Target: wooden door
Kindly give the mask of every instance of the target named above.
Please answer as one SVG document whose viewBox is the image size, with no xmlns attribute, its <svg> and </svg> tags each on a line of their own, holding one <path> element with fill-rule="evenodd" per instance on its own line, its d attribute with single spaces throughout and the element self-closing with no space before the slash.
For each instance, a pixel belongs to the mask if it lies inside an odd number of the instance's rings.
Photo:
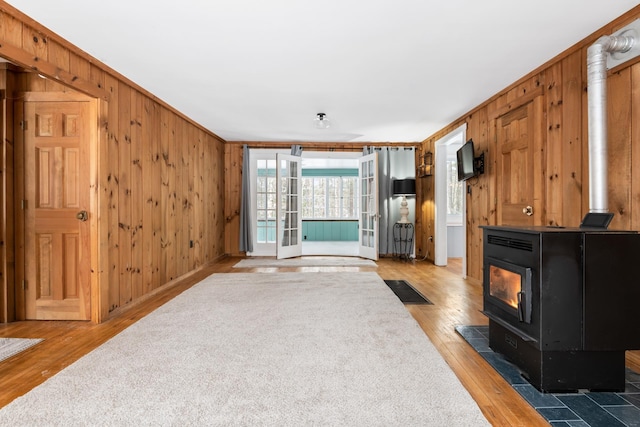
<svg viewBox="0 0 640 427">
<path fill-rule="evenodd" d="M 56 100 L 55 95 L 47 94 L 51 101 L 22 101 L 23 124 L 24 198 L 24 246 L 26 319 L 47 320 L 89 320 L 91 315 L 90 304 L 90 256 L 89 169 L 90 161 L 89 102 Z M 61 93 L 60 99 L 67 98 Z"/>
<path fill-rule="evenodd" d="M 501 116 L 496 119 L 497 164 L 497 220 L 499 225 L 507 225 L 526 226 L 541 225 L 543 213 L 541 195 L 542 175 L 536 172 L 541 168 L 539 155 L 535 155 L 539 152 L 542 142 L 542 134 L 539 128 L 542 118 L 542 100 L 540 96 L 533 100 Z"/>
</svg>

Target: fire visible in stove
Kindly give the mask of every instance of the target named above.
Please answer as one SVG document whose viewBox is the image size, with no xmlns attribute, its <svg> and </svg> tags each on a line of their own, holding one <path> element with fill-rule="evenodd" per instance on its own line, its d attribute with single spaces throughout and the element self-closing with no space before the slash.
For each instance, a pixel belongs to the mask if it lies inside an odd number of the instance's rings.
<svg viewBox="0 0 640 427">
<path fill-rule="evenodd" d="M 522 295 L 521 288 L 521 283 L 522 279 L 520 275 L 514 272 L 492 265 L 491 264 L 489 275 L 489 285 L 490 295 L 501 300 L 510 306 L 516 309 L 518 308 L 518 302 Z"/>
<path fill-rule="evenodd" d="M 488 293 L 489 300 L 485 299 L 485 311 L 492 311 L 487 305 L 494 304 L 511 313 L 520 322 L 531 323 L 532 305 L 531 273 L 531 268 L 517 265 L 501 260 L 487 257 L 488 274 L 487 281 L 489 285 L 484 291 Z"/>
</svg>

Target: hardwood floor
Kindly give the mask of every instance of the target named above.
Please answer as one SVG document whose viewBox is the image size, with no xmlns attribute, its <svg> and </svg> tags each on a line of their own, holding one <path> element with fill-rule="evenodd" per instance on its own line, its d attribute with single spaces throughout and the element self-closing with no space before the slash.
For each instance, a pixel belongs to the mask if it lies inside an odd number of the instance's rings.
<svg viewBox="0 0 640 427">
<path fill-rule="evenodd" d="M 482 304 L 482 293 L 481 284 L 473 280 L 464 280 L 460 277 L 461 266 L 459 261 L 452 260 L 449 267 L 437 267 L 427 261 L 404 262 L 391 259 L 381 259 L 378 263 L 378 268 L 366 267 L 330 267 L 270 268 L 238 269 L 232 267 L 240 258 L 226 258 L 212 265 L 124 312 L 117 317 L 99 325 L 75 321 L 26 321 L 0 325 L 0 337 L 44 338 L 44 342 L 0 363 L 0 408 L 44 381 L 152 311 L 212 273 L 295 271 L 317 272 L 322 271 L 376 271 L 384 279 L 406 279 L 432 301 L 434 305 L 408 306 L 410 312 L 473 397 L 489 421 L 496 426 L 547 426 L 547 422 L 520 397 L 453 329 L 457 324 L 476 325 L 487 324 L 487 320 L 480 312 Z M 640 368 L 638 352 L 628 352 L 627 364 L 636 369 Z"/>
</svg>

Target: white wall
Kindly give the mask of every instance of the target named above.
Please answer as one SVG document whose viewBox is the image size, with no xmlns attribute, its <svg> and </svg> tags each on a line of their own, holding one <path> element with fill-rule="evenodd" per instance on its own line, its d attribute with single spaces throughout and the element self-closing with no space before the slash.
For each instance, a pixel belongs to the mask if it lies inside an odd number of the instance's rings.
<svg viewBox="0 0 640 427">
<path fill-rule="evenodd" d="M 448 258 L 462 258 L 464 254 L 464 238 L 463 233 L 465 232 L 465 228 L 461 225 L 451 226 L 450 224 L 447 228 L 447 254 Z"/>
</svg>

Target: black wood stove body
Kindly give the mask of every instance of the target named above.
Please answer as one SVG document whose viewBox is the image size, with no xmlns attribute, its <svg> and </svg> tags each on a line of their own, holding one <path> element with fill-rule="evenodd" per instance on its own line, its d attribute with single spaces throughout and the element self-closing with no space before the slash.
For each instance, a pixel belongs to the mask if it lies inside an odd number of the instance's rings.
<svg viewBox="0 0 640 427">
<path fill-rule="evenodd" d="M 517 365 L 532 384 L 543 392 L 557 392 L 587 389 L 594 390 L 623 391 L 625 386 L 625 350 L 640 349 L 640 233 L 627 231 L 587 230 L 579 228 L 483 226 L 484 272 L 484 313 L 490 320 L 490 347 Z"/>
</svg>

